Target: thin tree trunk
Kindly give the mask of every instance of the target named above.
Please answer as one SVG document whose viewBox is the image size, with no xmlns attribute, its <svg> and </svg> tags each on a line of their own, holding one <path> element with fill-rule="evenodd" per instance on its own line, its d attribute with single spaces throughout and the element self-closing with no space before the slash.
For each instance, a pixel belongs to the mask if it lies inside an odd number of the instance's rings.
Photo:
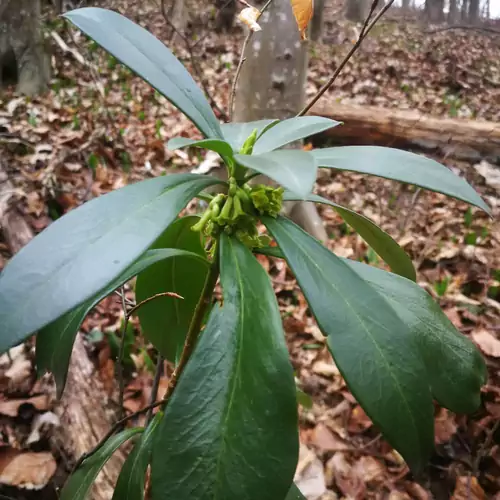
<svg viewBox="0 0 500 500">
<path fill-rule="evenodd" d="M 368 9 L 368 4 L 367 0 L 347 0 L 346 18 L 350 20 L 355 22 L 359 22 L 363 21 L 366 17 Z"/>
<path fill-rule="evenodd" d="M 50 76 L 50 62 L 45 50 L 41 28 L 40 9 L 40 0 L 0 0 L 0 86 L 4 85 L 2 72 L 5 68 L 6 61 L 12 53 L 16 62 L 17 84 L 18 92 L 28 95 L 34 95 L 44 90 L 48 83 Z"/>
<path fill-rule="evenodd" d="M 468 15 L 468 19 L 470 24 L 476 24 L 479 20 L 479 9 L 480 5 L 479 0 L 470 0 L 469 7 Z"/>
<path fill-rule="evenodd" d="M 468 5 L 468 0 L 462 0 L 461 11 L 461 19 L 463 22 L 467 21 Z"/>
<path fill-rule="evenodd" d="M 458 20 L 458 5 L 457 0 L 450 0 L 450 4 L 448 16 L 448 23 L 451 24 L 456 24 Z"/>
<path fill-rule="evenodd" d="M 311 40 L 316 42 L 320 42 L 323 35 L 324 19 L 325 0 L 314 0 L 314 12 L 310 30 L 310 36 Z"/>
<path fill-rule="evenodd" d="M 263 30 L 254 34 L 245 54 L 246 61 L 243 67 L 237 87 L 234 118 L 236 122 L 250 121 L 268 118 L 288 118 L 295 115 L 302 107 L 305 100 L 305 83 L 307 63 L 307 43 L 301 43 L 296 23 L 289 0 L 275 0 L 258 21 Z M 306 203 L 287 204 L 286 209 L 301 226 L 319 240 L 327 241 L 327 234 L 315 207 L 307 207 Z"/>
</svg>

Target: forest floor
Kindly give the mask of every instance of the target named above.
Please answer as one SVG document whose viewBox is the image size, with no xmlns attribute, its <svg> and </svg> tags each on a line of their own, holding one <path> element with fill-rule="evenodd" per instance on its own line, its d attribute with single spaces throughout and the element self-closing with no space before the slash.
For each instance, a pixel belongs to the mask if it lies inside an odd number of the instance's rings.
<svg viewBox="0 0 500 500">
<path fill-rule="evenodd" d="M 346 388 L 292 275 L 281 261 L 261 257 L 261 263 L 270 271 L 283 315 L 288 344 L 300 386 L 313 399 L 311 408 L 300 407 L 301 452 L 296 481 L 309 499 L 368 498 L 399 500 L 411 498 L 500 499 L 500 298 L 500 169 L 484 160 L 473 164 L 441 156 L 436 158 L 469 181 L 492 207 L 494 218 L 444 196 L 361 175 L 325 173 L 318 178 L 317 192 L 368 216 L 399 241 L 412 258 L 418 271 L 418 281 L 440 304 L 454 325 L 477 344 L 485 356 L 490 373 L 479 412 L 471 416 L 458 416 L 436 407 L 436 451 L 423 478 L 413 477 L 399 455 L 388 446 Z M 0 144 L 2 163 L 14 187 L 12 203 L 36 234 L 51 222 L 87 200 L 144 178 L 196 168 L 206 159 L 199 152 L 167 151 L 166 140 L 177 135 L 196 137 L 196 128 L 158 94 L 73 29 L 56 19 L 47 19 L 46 34 L 53 47 L 53 78 L 49 93 L 29 100 L 7 91 L 0 102 Z M 376 27 L 326 97 L 344 103 L 419 110 L 429 115 L 500 121 L 500 37 L 472 31 L 444 31 L 428 34 L 420 24 L 389 18 Z M 53 455 L 61 468 L 60 458 L 40 432 L 39 416 L 51 413 L 54 401 L 32 398 L 41 391 L 34 377 L 31 344 L 0 358 L 0 471 L 12 458 L 12 448 L 47 450 L 46 464 Z M 202 6 L 192 17 L 191 35 L 197 33 L 196 59 L 210 94 L 220 110 L 227 110 L 231 86 L 244 34 L 238 25 L 231 34 L 215 34 L 211 9 Z M 338 8 L 328 8 L 323 43 L 311 45 L 307 95 L 314 95 L 349 49 L 357 27 L 339 19 Z M 110 342 L 121 323 L 120 299 L 112 295 L 101 303 L 84 323 L 83 332 L 100 376 L 112 392 L 115 371 Z M 330 239 L 328 246 L 339 255 L 382 266 L 376 254 L 328 207 L 320 208 Z M 152 378 L 152 352 L 139 337 L 128 353 L 134 364 L 125 399 L 126 411 L 134 411 L 147 404 Z M 137 1 L 119 0 L 112 5 L 165 40 L 170 32 L 157 7 Z M 193 67 L 182 40 L 177 35 L 170 45 L 188 68 Z M 0 497 L 41 498 L 0 486 Z M 0 270 L 10 258 L 10 246 L 0 237 Z M 55 491 L 53 481 L 43 491 Z"/>
</svg>

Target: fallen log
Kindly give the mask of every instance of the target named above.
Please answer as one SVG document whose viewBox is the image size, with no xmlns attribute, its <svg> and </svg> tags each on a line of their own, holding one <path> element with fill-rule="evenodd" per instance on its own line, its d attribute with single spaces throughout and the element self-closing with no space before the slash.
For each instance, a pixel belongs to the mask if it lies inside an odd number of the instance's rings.
<svg viewBox="0 0 500 500">
<path fill-rule="evenodd" d="M 428 152 L 438 152 L 446 156 L 469 161 L 479 161 L 484 158 L 493 163 L 500 163 L 500 123 L 475 120 L 430 117 L 417 111 L 407 110 L 386 109 L 377 107 L 344 105 L 326 102 L 312 107 L 310 114 L 328 117 L 345 123 L 322 134 L 336 144 L 378 145 L 402 148 L 416 148 Z"/>
</svg>

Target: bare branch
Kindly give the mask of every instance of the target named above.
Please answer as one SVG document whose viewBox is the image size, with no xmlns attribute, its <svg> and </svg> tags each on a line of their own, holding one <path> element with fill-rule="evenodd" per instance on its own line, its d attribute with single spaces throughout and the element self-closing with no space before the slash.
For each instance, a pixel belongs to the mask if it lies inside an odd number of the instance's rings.
<svg viewBox="0 0 500 500">
<path fill-rule="evenodd" d="M 328 81 L 318 92 L 313 98 L 296 116 L 304 116 L 312 107 L 326 92 L 333 84 L 343 69 L 360 46 L 373 27 L 391 6 L 394 2 L 394 0 L 390 0 L 378 13 L 366 28 L 363 33 L 362 31 L 356 42 Z M 374 0 L 372 6 L 378 2 L 378 0 Z"/>
<path fill-rule="evenodd" d="M 244 55 L 249 42 L 252 37 L 254 32 L 250 29 L 243 44 L 239 61 L 236 71 L 233 83 L 231 90 L 229 108 L 229 120 L 231 121 L 233 116 L 234 104 L 237 86 L 238 81 L 241 73 L 242 68 L 246 60 Z M 259 17 L 265 12 L 272 2 L 274 0 L 268 0 L 265 4 L 260 11 Z"/>
<path fill-rule="evenodd" d="M 126 334 L 128 323 L 128 317 L 127 306 L 125 300 L 125 292 L 124 287 L 120 287 L 122 308 L 124 316 L 118 355 L 116 363 L 117 369 L 117 375 L 119 387 L 118 414 L 119 419 L 123 418 L 124 407 L 123 409 L 124 397 L 124 384 L 123 361 L 125 346 L 125 342 Z"/>
<path fill-rule="evenodd" d="M 153 405 L 157 399 L 160 381 L 163 370 L 164 359 L 162 355 L 158 353 L 158 357 L 157 362 L 155 375 L 152 388 L 149 404 L 149 406 Z M 153 415 L 153 408 L 150 408 L 147 413 L 146 420 L 148 425 L 152 419 Z"/>
</svg>

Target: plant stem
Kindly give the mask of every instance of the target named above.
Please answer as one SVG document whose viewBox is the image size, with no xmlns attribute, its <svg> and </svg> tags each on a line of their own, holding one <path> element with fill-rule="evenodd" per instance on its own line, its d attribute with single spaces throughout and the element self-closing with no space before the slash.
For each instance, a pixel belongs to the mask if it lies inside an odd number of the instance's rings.
<svg viewBox="0 0 500 500">
<path fill-rule="evenodd" d="M 203 290 L 194 312 L 193 316 L 186 338 L 179 362 L 174 371 L 170 379 L 166 393 L 163 399 L 166 405 L 176 386 L 180 377 L 192 354 L 200 334 L 203 321 L 206 312 L 211 302 L 213 292 L 219 276 L 219 260 L 217 248 L 215 248 L 213 261 L 206 279 Z"/>
<path fill-rule="evenodd" d="M 371 22 L 366 26 L 366 22 L 358 39 L 354 45 L 337 68 L 332 76 L 305 107 L 296 115 L 297 117 L 305 115 L 320 98 L 322 97 L 335 81 L 347 63 L 358 49 L 363 41 L 369 33 L 373 27 L 387 10 L 389 9 L 394 2 L 394 0 L 389 0 L 389 2 L 382 8 Z M 372 15 L 374 8 L 371 8 L 368 20 Z M 372 6 L 377 4 L 379 0 L 374 0 Z"/>
<path fill-rule="evenodd" d="M 117 366 L 117 375 L 119 387 L 118 414 L 120 420 L 123 416 L 124 390 L 123 356 L 124 358 L 125 342 L 126 334 L 128 323 L 128 315 L 126 303 L 125 298 L 125 291 L 124 287 L 121 287 L 121 298 L 122 306 L 124 317 L 118 355 L 116 364 Z"/>
<path fill-rule="evenodd" d="M 164 360 L 163 356 L 158 352 L 158 358 L 157 362 L 155 375 L 152 388 L 150 400 L 149 404 L 150 406 L 155 403 L 157 398 L 160 381 L 163 370 L 163 366 Z M 146 419 L 146 426 L 151 422 L 153 415 L 153 408 L 149 408 L 147 412 Z"/>
</svg>

